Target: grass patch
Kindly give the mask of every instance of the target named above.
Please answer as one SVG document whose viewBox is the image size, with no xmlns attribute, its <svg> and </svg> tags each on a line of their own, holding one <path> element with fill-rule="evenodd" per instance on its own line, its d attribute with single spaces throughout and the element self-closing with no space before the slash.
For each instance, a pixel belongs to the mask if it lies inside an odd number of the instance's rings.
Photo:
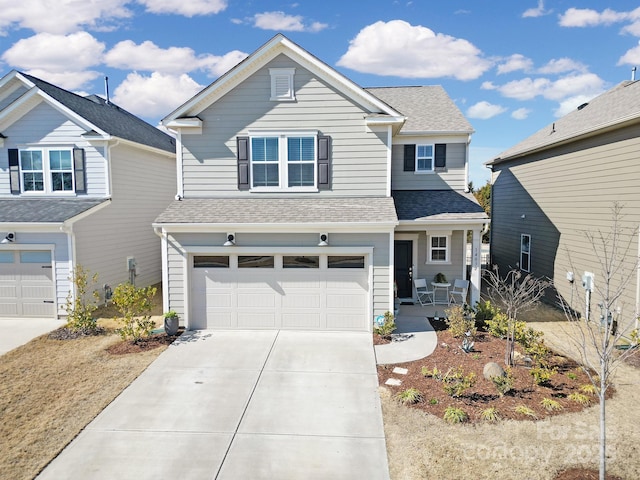
<svg viewBox="0 0 640 480">
<path fill-rule="evenodd" d="M 0 364 L 0 415 L 3 419 L 0 423 L 0 470 L 3 478 L 20 479 L 33 479 L 58 453 L 165 349 L 164 345 L 154 349 L 126 355 L 111 355 L 107 349 L 122 341 L 108 326 L 104 334 L 96 336 L 85 336 L 70 340 L 56 340 L 44 335 L 2 356 Z"/>
</svg>

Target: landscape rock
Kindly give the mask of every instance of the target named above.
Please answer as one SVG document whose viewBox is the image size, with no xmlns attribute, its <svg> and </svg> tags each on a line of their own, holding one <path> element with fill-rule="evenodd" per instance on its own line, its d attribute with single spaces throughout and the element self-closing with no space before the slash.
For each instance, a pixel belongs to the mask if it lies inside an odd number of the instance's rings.
<svg viewBox="0 0 640 480">
<path fill-rule="evenodd" d="M 494 362 L 489 362 L 484 366 L 483 371 L 483 375 L 485 379 L 489 380 L 493 377 L 498 377 L 505 376 L 505 372 L 503 368 L 498 364 Z"/>
</svg>

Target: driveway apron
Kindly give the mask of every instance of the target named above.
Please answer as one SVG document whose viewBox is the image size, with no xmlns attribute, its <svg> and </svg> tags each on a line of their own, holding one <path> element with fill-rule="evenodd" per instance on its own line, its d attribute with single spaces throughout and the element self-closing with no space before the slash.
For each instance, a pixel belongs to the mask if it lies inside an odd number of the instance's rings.
<svg viewBox="0 0 640 480">
<path fill-rule="evenodd" d="M 117 398 L 40 474 L 39 479 L 81 478 L 86 479 L 262 479 L 388 479 L 389 475 L 374 353 L 370 334 L 346 332 L 252 331 L 200 331 L 185 333 L 164 352 Z"/>
</svg>

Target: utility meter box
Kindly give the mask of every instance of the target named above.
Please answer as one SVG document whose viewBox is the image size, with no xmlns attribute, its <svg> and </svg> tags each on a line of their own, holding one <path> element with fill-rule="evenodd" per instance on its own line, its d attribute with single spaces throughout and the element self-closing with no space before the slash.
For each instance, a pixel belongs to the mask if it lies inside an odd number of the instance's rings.
<svg viewBox="0 0 640 480">
<path fill-rule="evenodd" d="M 590 272 L 584 272 L 584 274 L 582 277 L 582 286 L 585 290 L 589 291 L 593 291 L 594 283 L 594 274 Z"/>
</svg>

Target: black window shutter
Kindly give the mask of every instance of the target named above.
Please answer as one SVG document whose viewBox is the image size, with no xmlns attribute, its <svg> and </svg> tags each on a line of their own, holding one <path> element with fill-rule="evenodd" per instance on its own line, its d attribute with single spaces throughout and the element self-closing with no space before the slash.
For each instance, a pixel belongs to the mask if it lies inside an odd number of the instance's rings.
<svg viewBox="0 0 640 480">
<path fill-rule="evenodd" d="M 247 190 L 250 188 L 249 175 L 249 137 L 237 137 L 237 154 L 238 176 L 238 190 Z"/>
<path fill-rule="evenodd" d="M 75 192 L 78 194 L 86 194 L 87 192 L 86 184 L 85 157 L 85 150 L 82 148 L 73 148 L 73 165 L 75 181 Z"/>
<path fill-rule="evenodd" d="M 435 144 L 435 168 L 446 168 L 446 144 Z"/>
<path fill-rule="evenodd" d="M 10 178 L 10 190 L 12 194 L 21 194 L 20 181 L 19 152 L 18 149 L 8 149 L 9 170 Z"/>
<path fill-rule="evenodd" d="M 415 171 L 415 166 L 416 144 L 409 144 L 404 146 L 404 171 Z"/>
<path fill-rule="evenodd" d="M 331 136 L 318 136 L 318 188 L 322 190 L 330 189 L 331 185 Z"/>
</svg>

